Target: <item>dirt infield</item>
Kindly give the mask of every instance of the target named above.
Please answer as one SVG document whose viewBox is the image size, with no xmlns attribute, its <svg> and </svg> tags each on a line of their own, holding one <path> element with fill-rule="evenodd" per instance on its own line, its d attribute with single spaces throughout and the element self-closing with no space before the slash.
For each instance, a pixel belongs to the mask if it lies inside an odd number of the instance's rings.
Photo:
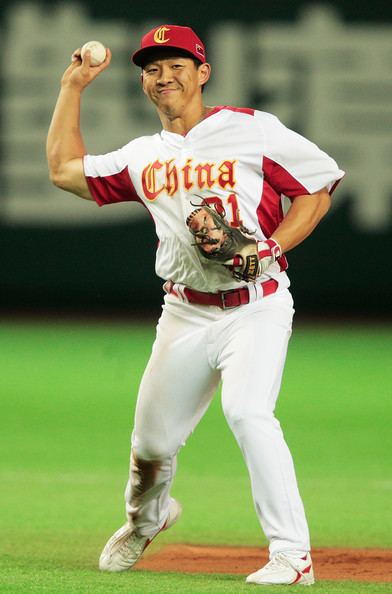
<svg viewBox="0 0 392 594">
<path fill-rule="evenodd" d="M 157 571 L 171 571 L 187 573 L 212 573 L 247 574 L 262 566 L 268 559 L 266 549 L 252 548 L 220 547 L 194 546 L 190 545 L 167 545 L 160 550 L 151 551 L 138 564 L 137 569 Z M 359 549 L 337 548 L 315 548 L 312 552 L 316 579 L 325 580 L 344 580 L 374 582 L 392 582 L 392 549 Z"/>
</svg>

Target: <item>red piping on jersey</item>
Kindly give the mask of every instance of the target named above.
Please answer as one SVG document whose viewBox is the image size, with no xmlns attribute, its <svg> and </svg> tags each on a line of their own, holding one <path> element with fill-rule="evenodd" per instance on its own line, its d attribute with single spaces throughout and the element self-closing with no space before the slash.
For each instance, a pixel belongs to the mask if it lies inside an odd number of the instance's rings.
<svg viewBox="0 0 392 594">
<path fill-rule="evenodd" d="M 282 195 L 288 196 L 291 200 L 300 195 L 311 194 L 307 189 L 286 170 L 280 165 L 265 155 L 262 162 L 262 169 L 264 174 L 262 195 L 256 211 L 260 227 L 266 238 L 270 237 L 284 218 L 282 206 Z M 283 255 L 277 260 L 282 271 L 288 268 L 287 256 Z"/>
<path fill-rule="evenodd" d="M 261 230 L 267 239 L 269 238 L 283 220 L 283 212 L 281 200 L 281 196 L 273 189 L 265 178 L 263 181 L 263 189 L 259 204 L 256 211 Z"/>
<path fill-rule="evenodd" d="M 335 181 L 335 182 L 329 191 L 330 196 L 332 196 L 333 193 L 340 182 L 342 181 L 343 177 L 339 179 Z"/>
<path fill-rule="evenodd" d="M 235 112 L 242 113 L 252 116 L 254 116 L 254 114 L 255 110 L 251 108 L 245 108 L 229 106 L 216 106 L 206 115 L 204 119 L 206 119 L 211 116 L 221 111 L 226 110 Z"/>
<path fill-rule="evenodd" d="M 110 175 L 98 177 L 86 176 L 87 183 L 90 191 L 95 201 L 101 206 L 108 204 L 129 201 L 136 201 L 144 204 L 138 195 L 130 178 L 127 165 L 120 172 Z"/>
<path fill-rule="evenodd" d="M 311 193 L 296 179 L 285 169 L 280 165 L 268 157 L 264 155 L 262 165 L 265 178 L 273 189 L 280 194 L 283 194 L 291 199 L 292 199 L 300 195 L 306 195 Z"/>
<path fill-rule="evenodd" d="M 281 197 L 270 185 L 265 178 L 263 181 L 263 186 L 262 195 L 256 211 L 257 216 L 260 227 L 265 237 L 269 238 L 284 218 L 281 200 Z M 287 256 L 283 255 L 277 260 L 282 271 L 288 268 Z"/>
</svg>

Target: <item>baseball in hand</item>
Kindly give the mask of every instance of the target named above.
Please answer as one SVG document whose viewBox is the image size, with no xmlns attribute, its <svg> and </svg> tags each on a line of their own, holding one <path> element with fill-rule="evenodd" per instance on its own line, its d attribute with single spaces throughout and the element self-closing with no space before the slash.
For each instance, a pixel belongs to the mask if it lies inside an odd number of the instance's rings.
<svg viewBox="0 0 392 594">
<path fill-rule="evenodd" d="M 102 43 L 98 41 L 89 41 L 82 46 L 81 51 L 81 58 L 83 59 L 86 52 L 88 50 L 90 51 L 91 59 L 91 66 L 98 66 L 103 63 L 106 57 L 106 49 Z"/>
</svg>

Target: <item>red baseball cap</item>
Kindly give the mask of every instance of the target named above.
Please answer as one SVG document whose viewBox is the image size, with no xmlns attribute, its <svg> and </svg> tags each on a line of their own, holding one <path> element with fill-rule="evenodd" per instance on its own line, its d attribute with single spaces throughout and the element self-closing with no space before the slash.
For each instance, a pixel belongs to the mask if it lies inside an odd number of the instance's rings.
<svg viewBox="0 0 392 594">
<path fill-rule="evenodd" d="M 160 25 L 144 35 L 141 41 L 140 49 L 135 52 L 132 56 L 132 61 L 138 66 L 142 66 L 147 55 L 153 48 L 169 47 L 183 50 L 195 57 L 202 63 L 206 63 L 205 47 L 200 39 L 190 27 L 174 25 Z"/>
</svg>

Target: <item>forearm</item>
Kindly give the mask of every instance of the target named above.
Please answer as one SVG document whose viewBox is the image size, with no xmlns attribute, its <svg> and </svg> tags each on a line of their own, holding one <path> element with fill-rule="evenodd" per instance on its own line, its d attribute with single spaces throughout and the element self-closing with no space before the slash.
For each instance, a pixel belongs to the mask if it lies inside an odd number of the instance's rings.
<svg viewBox="0 0 392 594">
<path fill-rule="evenodd" d="M 330 207 L 331 201 L 328 191 L 324 189 L 315 194 L 299 196 L 295 198 L 288 212 L 283 220 L 271 236 L 280 246 L 283 252 L 287 252 L 298 245 L 309 236 L 328 211 Z"/>
<path fill-rule="evenodd" d="M 81 95 L 84 88 L 92 82 L 103 70 L 109 66 L 112 54 L 108 48 L 105 61 L 99 66 L 92 67 L 90 53 L 86 52 L 82 61 L 79 49 L 74 52 L 71 65 L 67 69 L 62 78 L 60 91 L 48 133 L 47 142 L 47 157 L 51 181 L 57 186 L 86 199 L 92 199 L 84 173 L 83 160 L 86 151 L 80 128 Z"/>
</svg>

